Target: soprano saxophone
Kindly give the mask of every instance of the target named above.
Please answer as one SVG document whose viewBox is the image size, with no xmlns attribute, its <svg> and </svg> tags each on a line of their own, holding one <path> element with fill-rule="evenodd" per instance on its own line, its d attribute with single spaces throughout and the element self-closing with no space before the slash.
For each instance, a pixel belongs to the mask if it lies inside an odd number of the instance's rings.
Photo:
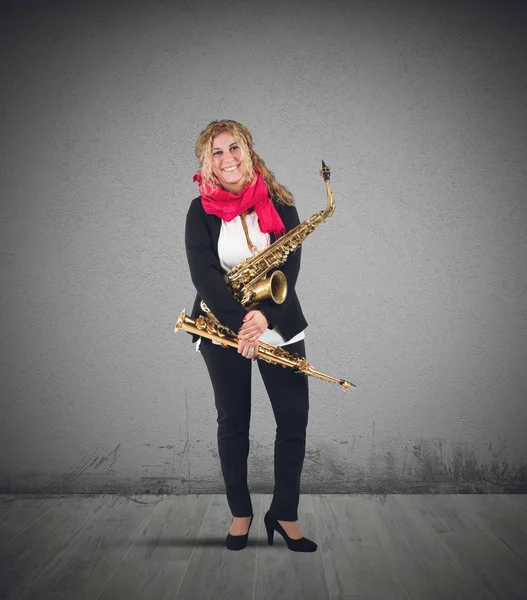
<svg viewBox="0 0 527 600">
<path fill-rule="evenodd" d="M 282 304 L 287 296 L 287 281 L 285 275 L 279 270 L 273 272 L 270 277 L 266 278 L 269 271 L 285 263 L 290 253 L 294 252 L 303 242 L 305 238 L 330 216 L 334 214 L 335 206 L 334 199 L 330 184 L 330 176 L 331 170 L 322 160 L 322 167 L 320 173 L 325 182 L 327 198 L 327 205 L 325 209 L 314 214 L 292 229 L 256 255 L 246 259 L 224 274 L 224 278 L 232 294 L 244 308 L 251 308 L 261 301 L 270 298 L 277 304 Z M 202 301 L 200 305 L 202 309 L 212 321 L 219 323 L 206 304 Z"/>
<path fill-rule="evenodd" d="M 315 377 L 331 383 L 338 383 L 344 391 L 350 388 L 356 389 L 356 386 L 347 380 L 335 378 L 320 372 L 309 364 L 306 359 L 297 355 L 287 352 L 283 348 L 263 342 L 259 342 L 258 352 L 256 357 L 272 364 L 278 364 L 286 368 L 293 368 L 296 372 Z M 176 332 L 181 329 L 218 342 L 225 347 L 238 347 L 238 341 L 233 332 L 223 325 L 207 317 L 201 315 L 194 319 L 186 315 L 183 309 L 178 319 L 175 328 Z"/>
</svg>

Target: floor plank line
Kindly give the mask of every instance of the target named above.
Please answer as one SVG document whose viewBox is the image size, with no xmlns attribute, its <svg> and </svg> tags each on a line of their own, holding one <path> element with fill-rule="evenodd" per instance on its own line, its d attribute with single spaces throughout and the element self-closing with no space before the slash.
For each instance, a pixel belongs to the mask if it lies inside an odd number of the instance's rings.
<svg viewBox="0 0 527 600">
<path fill-rule="evenodd" d="M 207 510 L 202 521 L 201 527 L 200 527 L 193 547 L 188 561 L 182 576 L 181 579 L 180 584 L 174 596 L 174 600 L 178 600 L 181 589 L 187 573 L 188 567 L 189 566 L 196 547 L 196 544 L 200 537 L 203 526 L 204 523 L 210 508 L 212 505 L 215 495 L 216 494 L 212 494 L 210 500 Z"/>
<path fill-rule="evenodd" d="M 154 503 L 137 503 L 134 499 L 125 496 L 109 495 L 109 500 L 77 534 L 63 550 L 51 558 L 36 580 L 20 595 L 19 600 L 70 600 L 74 597 L 78 600 L 93 600 L 106 584 L 113 570 L 111 566 L 117 562 L 129 543 L 128 535 L 140 527 L 144 519 L 153 509 L 148 506 Z"/>
<path fill-rule="evenodd" d="M 138 530 L 136 536 L 122 557 L 121 561 L 117 564 L 107 583 L 102 589 L 97 597 L 98 600 L 104 595 L 105 591 L 111 584 L 112 580 L 117 572 L 119 568 L 123 563 L 130 552 L 133 546 L 135 541 L 136 541 L 152 519 L 160 505 L 160 502 L 157 502 L 153 510 L 147 519 L 147 520 L 142 529 Z"/>
<path fill-rule="evenodd" d="M 0 548 L 7 546 L 14 540 L 22 534 L 41 518 L 55 506 L 61 502 L 61 498 L 59 498 L 54 502 L 50 502 L 48 507 L 36 517 L 29 523 L 15 534 L 10 537 L 3 531 L 4 527 L 2 526 L 0 530 L 4 538 L 5 542 L 4 544 L 0 545 Z M 2 516 L 3 510 L 0 514 L 5 520 L 9 519 L 9 515 L 5 515 L 5 512 Z M 18 526 L 20 522 L 16 522 L 16 526 Z M 47 505 L 46 499 L 43 500 Z M 16 500 L 12 501 L 16 503 Z"/>
<path fill-rule="evenodd" d="M 316 534 L 316 542 L 319 547 L 317 552 L 319 555 L 319 561 L 323 578 L 329 597 L 332 598 L 330 589 L 328 575 L 325 568 L 324 562 L 322 558 L 322 552 L 321 541 L 322 539 L 316 517 L 314 520 L 314 527 Z M 313 497 L 313 493 L 310 496 L 313 509 L 313 513 L 315 513 L 315 503 Z M 318 498 L 320 495 L 317 495 Z"/>
<path fill-rule="evenodd" d="M 11 544 L 0 549 L 0 597 L 18 597 L 25 589 L 34 584 L 53 559 L 61 554 L 89 522 L 91 518 L 95 518 L 98 513 L 108 501 L 104 495 L 90 498 L 64 498 L 61 503 L 57 504 L 40 519 L 13 540 Z"/>
</svg>

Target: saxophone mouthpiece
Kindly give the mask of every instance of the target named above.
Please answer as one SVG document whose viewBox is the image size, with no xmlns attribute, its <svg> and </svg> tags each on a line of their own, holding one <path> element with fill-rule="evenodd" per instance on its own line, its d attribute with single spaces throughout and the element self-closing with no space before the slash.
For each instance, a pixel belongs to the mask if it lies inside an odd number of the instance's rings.
<svg viewBox="0 0 527 600">
<path fill-rule="evenodd" d="M 330 180 L 330 176 L 331 170 L 325 163 L 322 159 L 322 168 L 320 172 L 320 173 L 323 177 L 324 181 Z"/>
</svg>

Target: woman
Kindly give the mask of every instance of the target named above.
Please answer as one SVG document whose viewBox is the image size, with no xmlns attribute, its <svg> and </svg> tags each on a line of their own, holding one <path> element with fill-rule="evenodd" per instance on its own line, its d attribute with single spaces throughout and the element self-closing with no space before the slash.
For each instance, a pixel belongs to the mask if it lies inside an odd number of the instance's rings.
<svg viewBox="0 0 527 600">
<path fill-rule="evenodd" d="M 193 177 L 198 184 L 200 195 L 192 201 L 186 219 L 185 244 L 191 275 L 197 294 L 191 315 L 194 319 L 203 312 L 199 305 L 202 299 L 215 317 L 238 335 L 238 348 L 225 348 L 213 341 L 193 335 L 197 350 L 204 358 L 212 383 L 217 411 L 219 453 L 228 503 L 234 518 L 225 542 L 227 548 L 237 551 L 245 547 L 254 515 L 247 483 L 247 465 L 251 403 L 251 382 L 252 360 L 258 356 L 259 340 L 286 347 L 287 351 L 305 356 L 304 333 L 307 324 L 295 291 L 301 256 L 300 248 L 279 268 L 287 278 L 288 292 L 285 302 L 279 305 L 270 300 L 261 301 L 253 310 L 246 311 L 233 296 L 223 278 L 223 274 L 247 258 L 262 250 L 284 233 L 300 223 L 291 193 L 277 182 L 260 157 L 254 152 L 252 136 L 245 126 L 233 120 L 212 121 L 200 134 L 195 149 L 201 170 Z M 274 460 L 275 483 L 272 503 L 264 519 L 270 545 L 275 530 L 281 534 L 292 551 L 311 552 L 317 549 L 316 543 L 302 536 L 297 522 L 301 472 L 304 458 L 309 405 L 307 376 L 261 360 L 257 363 L 270 399 L 277 425 Z"/>
</svg>

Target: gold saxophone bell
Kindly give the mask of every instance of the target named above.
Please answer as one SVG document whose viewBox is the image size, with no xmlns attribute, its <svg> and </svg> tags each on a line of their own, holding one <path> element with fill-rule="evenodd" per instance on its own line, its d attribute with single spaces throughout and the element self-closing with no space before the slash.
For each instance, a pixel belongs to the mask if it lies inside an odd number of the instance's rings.
<svg viewBox="0 0 527 600">
<path fill-rule="evenodd" d="M 285 275 L 280 271 L 274 271 L 270 277 L 259 281 L 252 285 L 247 286 L 245 292 L 247 299 L 242 299 L 242 305 L 246 306 L 249 308 L 254 304 L 270 298 L 277 304 L 282 304 L 285 300 L 287 296 L 288 287 Z"/>
</svg>

